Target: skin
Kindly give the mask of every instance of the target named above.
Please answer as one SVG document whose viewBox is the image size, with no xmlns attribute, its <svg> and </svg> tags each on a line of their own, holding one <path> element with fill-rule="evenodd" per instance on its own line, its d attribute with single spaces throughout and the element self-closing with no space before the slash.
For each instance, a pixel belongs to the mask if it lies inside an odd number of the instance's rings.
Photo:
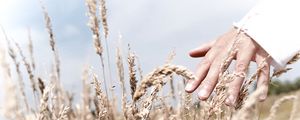
<svg viewBox="0 0 300 120">
<path fill-rule="evenodd" d="M 222 63 L 227 56 L 228 53 L 226 51 L 230 50 L 233 44 L 236 39 L 237 31 L 234 27 L 227 32 L 215 40 L 204 44 L 191 51 L 190 51 L 189 55 L 194 58 L 202 58 L 202 61 L 199 63 L 195 73 L 197 77 L 197 79 L 193 81 L 189 81 L 186 86 L 185 90 L 190 93 L 194 92 L 197 88 L 199 89 L 198 96 L 200 100 L 206 100 L 210 96 L 216 85 L 218 81 L 218 76 L 220 72 L 220 67 Z M 247 73 L 248 67 L 251 61 L 256 62 L 257 66 L 264 62 L 264 66 L 261 72 L 258 76 L 257 83 L 257 88 L 264 87 L 268 88 L 270 76 L 270 67 L 271 59 L 266 51 L 253 40 L 249 37 L 243 33 L 239 33 L 243 35 L 242 39 L 236 44 L 237 51 L 233 58 L 236 60 L 235 69 L 235 73 L 239 74 L 243 74 Z M 235 106 L 236 102 L 239 92 L 244 80 L 244 77 L 237 77 L 236 79 L 229 83 L 228 93 L 228 97 L 225 101 L 225 104 L 231 106 Z M 265 89 L 259 98 L 262 101 L 266 99 L 267 95 L 268 89 Z"/>
</svg>

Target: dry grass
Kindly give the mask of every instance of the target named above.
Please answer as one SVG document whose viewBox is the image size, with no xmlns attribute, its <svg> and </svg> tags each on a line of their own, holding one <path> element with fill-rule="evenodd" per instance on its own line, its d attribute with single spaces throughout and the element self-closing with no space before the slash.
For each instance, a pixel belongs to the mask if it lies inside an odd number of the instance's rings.
<svg viewBox="0 0 300 120">
<path fill-rule="evenodd" d="M 131 91 L 131 93 L 132 99 L 136 90 L 137 84 L 136 72 L 135 67 L 136 62 L 135 64 L 136 59 L 135 55 L 132 51 L 131 53 L 130 46 L 129 44 L 128 47 L 128 59 L 127 57 L 129 72 L 129 76 Z"/>
<path fill-rule="evenodd" d="M 123 52 L 120 43 L 116 50 L 116 58 L 117 78 L 120 84 L 121 97 L 114 97 L 114 90 L 108 90 L 106 80 L 103 53 L 103 48 L 101 42 L 101 37 L 102 33 L 107 41 L 109 33 L 106 7 L 104 0 L 86 0 L 87 11 L 89 19 L 88 26 L 92 33 L 92 39 L 96 53 L 101 58 L 102 76 L 99 76 L 92 67 L 86 66 L 83 71 L 82 76 L 82 87 L 81 100 L 78 104 L 73 101 L 73 96 L 69 92 L 64 90 L 60 82 L 60 61 L 50 17 L 42 3 L 42 8 L 44 16 L 46 28 L 49 36 L 50 50 L 52 51 L 54 64 L 52 68 L 53 72 L 49 74 L 50 78 L 43 76 L 37 76 L 34 71 L 38 64 L 34 63 L 33 46 L 30 31 L 28 35 L 29 42 L 28 47 L 29 57 L 25 56 L 24 52 L 16 41 L 13 47 L 11 44 L 12 41 L 7 38 L 8 48 L 0 47 L 0 60 L 3 78 L 5 79 L 5 105 L 3 109 L 3 116 L 8 119 L 33 120 L 33 119 L 44 120 L 96 120 L 127 120 L 140 119 L 144 120 L 149 119 L 191 120 L 193 119 L 244 120 L 260 119 L 265 118 L 269 120 L 277 117 L 277 112 L 281 110 L 285 101 L 294 100 L 290 104 L 290 111 L 286 113 L 290 120 L 295 120 L 300 118 L 296 113 L 299 112 L 299 92 L 292 95 L 286 96 L 268 103 L 270 112 L 263 115 L 259 114 L 262 109 L 259 106 L 258 97 L 265 88 L 259 88 L 250 95 L 249 88 L 257 78 L 257 76 L 264 67 L 264 61 L 250 77 L 245 74 L 231 72 L 228 68 L 229 62 L 233 60 L 234 56 L 231 56 L 237 51 L 234 45 L 246 36 L 241 35 L 239 31 L 233 45 L 220 68 L 222 72 L 219 75 L 219 81 L 212 96 L 207 101 L 201 101 L 195 100 L 191 94 L 186 93 L 183 89 L 187 80 L 196 80 L 195 74 L 183 66 L 172 64 L 172 60 L 175 56 L 175 52 L 171 52 L 164 65 L 156 68 L 150 73 L 143 75 L 141 64 L 136 54 L 129 49 L 127 55 L 128 76 L 125 78 L 125 68 Z M 240 91 L 240 95 L 238 101 L 238 105 L 234 108 L 223 105 L 227 95 L 228 83 L 234 80 L 237 77 L 244 77 L 245 81 Z M 24 85 L 24 77 L 22 74 L 21 65 L 25 66 L 31 84 L 30 88 L 34 91 L 33 95 L 25 92 L 24 88 L 29 87 Z M 28 100 L 28 97 L 34 95 L 36 100 L 32 105 Z M 276 76 L 288 71 L 288 69 L 273 73 Z M 298 53 L 289 63 L 294 63 L 299 57 Z M 16 70 L 12 70 L 10 64 L 9 59 Z M 164 87 L 169 85 L 170 90 L 165 91 Z M 108 71 L 110 72 L 109 55 L 108 57 Z M 120 107 L 116 104 L 115 99 L 121 103 Z M 16 73 L 17 76 L 15 81 L 12 73 Z M 131 89 L 128 95 L 126 89 Z M 20 65 L 19 56 L 23 64 Z M 112 81 L 112 76 L 107 80 Z M 13 89 L 17 86 L 20 89 Z M 127 97 L 130 93 L 132 97 Z M 18 84 L 14 84 L 17 80 Z M 177 79 L 181 80 L 175 82 Z"/>
<path fill-rule="evenodd" d="M 20 68 L 20 62 L 18 62 L 16 57 L 17 57 L 15 49 L 12 48 L 11 44 L 6 35 L 5 31 L 2 29 L 3 32 L 5 36 L 8 48 L 8 53 L 13 62 L 13 63 L 15 66 L 16 71 L 18 78 L 17 77 L 18 81 L 18 85 L 20 93 L 22 98 L 20 99 L 23 99 L 26 109 L 27 110 L 29 110 L 29 107 L 28 100 L 27 100 L 24 88 L 25 87 L 22 74 Z"/>
<path fill-rule="evenodd" d="M 24 65 L 26 68 L 27 72 L 29 76 L 30 81 L 31 79 L 31 84 L 33 91 L 33 92 L 37 92 L 37 89 L 35 77 L 31 66 L 30 65 L 30 64 L 26 58 L 19 44 L 15 42 L 14 42 L 17 49 L 17 51 L 21 57 L 22 59 L 22 61 Z"/>
<path fill-rule="evenodd" d="M 53 51 L 54 61 L 54 66 L 53 66 L 55 70 L 56 76 L 55 76 L 58 81 L 60 81 L 60 61 L 57 48 L 56 43 L 56 42 L 53 29 L 52 28 L 52 24 L 51 19 L 46 9 L 46 8 L 42 2 L 43 1 L 40 1 L 43 12 L 45 23 L 46 28 L 48 33 L 50 46 L 51 48 L 52 53 Z M 32 47 L 31 45 L 30 47 Z"/>
</svg>

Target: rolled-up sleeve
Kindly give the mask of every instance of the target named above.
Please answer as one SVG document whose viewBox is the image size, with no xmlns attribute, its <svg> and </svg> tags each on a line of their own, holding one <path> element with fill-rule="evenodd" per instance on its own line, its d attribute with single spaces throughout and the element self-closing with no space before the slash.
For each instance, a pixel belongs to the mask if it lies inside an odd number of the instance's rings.
<svg viewBox="0 0 300 120">
<path fill-rule="evenodd" d="M 300 50 L 300 1 L 296 0 L 263 0 L 258 3 L 243 19 L 236 23 L 234 23 L 234 26 L 243 31 L 259 44 L 273 59 L 272 65 L 278 70 L 284 68 L 289 60 Z"/>
</svg>

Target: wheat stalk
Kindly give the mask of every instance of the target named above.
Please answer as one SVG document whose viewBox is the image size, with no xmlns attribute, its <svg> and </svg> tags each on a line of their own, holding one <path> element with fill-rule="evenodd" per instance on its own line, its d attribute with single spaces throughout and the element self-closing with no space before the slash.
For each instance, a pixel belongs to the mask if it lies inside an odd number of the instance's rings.
<svg viewBox="0 0 300 120">
<path fill-rule="evenodd" d="M 53 53 L 54 59 L 54 66 L 57 79 L 56 77 L 56 79 L 60 82 L 60 62 L 59 55 L 57 50 L 55 37 L 54 34 L 52 27 L 52 24 L 51 19 L 48 13 L 46 8 L 42 2 L 41 0 L 40 1 L 40 2 L 43 12 L 46 28 L 48 33 L 50 46 Z"/>
<path fill-rule="evenodd" d="M 109 75 L 110 86 L 112 95 L 113 97 L 114 98 L 115 98 L 114 91 L 114 89 L 112 87 L 113 84 L 112 83 L 113 79 L 112 78 L 111 65 L 110 60 L 111 62 L 110 57 L 110 55 L 108 41 L 109 29 L 107 21 L 107 14 L 106 1 L 104 0 L 99 0 L 99 9 L 101 17 L 101 21 L 103 28 L 105 40 L 106 53 L 107 57 L 107 63 L 108 67 L 107 67 Z M 101 66 L 104 68 L 104 65 Z M 114 102 L 115 100 L 113 99 L 113 100 Z M 104 72 L 104 69 L 103 70 Z"/>
<path fill-rule="evenodd" d="M 209 102 L 209 108 L 205 111 L 208 111 L 204 113 L 208 113 L 207 115 L 207 119 L 211 118 L 214 115 L 216 115 L 220 120 L 221 114 L 223 112 L 222 108 L 221 108 L 224 102 L 227 97 L 227 92 L 228 88 L 227 85 L 230 81 L 231 82 L 237 77 L 235 73 L 231 74 L 228 73 L 230 72 L 226 71 L 229 66 L 229 64 L 233 59 L 237 51 L 236 49 L 236 45 L 239 41 L 241 39 L 239 36 L 239 34 L 237 34 L 237 37 L 230 49 L 227 56 L 223 61 L 223 62 L 220 67 L 220 71 L 221 71 L 219 75 L 218 82 L 215 89 L 214 90 L 216 94 Z M 243 77 L 245 76 L 240 76 Z"/>
<path fill-rule="evenodd" d="M 132 51 L 131 53 L 130 46 L 129 44 L 128 47 L 128 57 L 127 59 L 129 71 L 129 77 L 130 83 L 131 93 L 132 99 L 136 90 L 137 84 L 136 74 L 135 65 L 135 59 L 136 61 L 135 56 L 135 55 Z"/>
<path fill-rule="evenodd" d="M 116 58 L 117 64 L 116 62 L 117 66 L 117 71 L 118 69 L 117 73 L 118 71 L 119 80 L 122 92 L 122 110 L 125 120 L 129 119 L 129 115 L 127 114 L 129 110 L 128 111 L 126 104 L 127 106 L 126 93 L 125 83 L 124 76 L 124 68 L 122 54 L 120 46 L 118 47 L 117 48 L 117 54 L 116 52 L 117 56 Z"/>
<path fill-rule="evenodd" d="M 38 77 L 38 84 L 41 94 L 44 94 L 45 86 L 45 84 L 43 80 L 41 79 L 43 78 Z"/>
<path fill-rule="evenodd" d="M 24 116 L 22 112 L 19 107 L 19 103 L 15 88 L 16 87 L 13 83 L 11 71 L 11 69 L 8 62 L 7 63 L 7 58 L 5 49 L 1 46 L 0 47 L 0 63 L 1 67 L 0 68 L 2 72 L 3 79 L 5 80 L 4 83 L 4 93 L 6 93 L 4 97 L 4 109 L 3 114 L 6 118 L 11 119 L 24 119 Z"/>
<path fill-rule="evenodd" d="M 53 54 L 54 63 L 53 66 L 53 71 L 52 82 L 55 87 L 53 89 L 53 93 L 58 96 L 54 96 L 52 100 L 53 100 L 54 103 L 52 108 L 53 112 L 52 111 L 53 116 L 58 116 L 60 107 L 59 105 L 64 103 L 64 102 L 68 101 L 67 94 L 62 87 L 61 84 L 60 80 L 61 76 L 60 60 L 57 47 L 56 45 L 56 41 L 53 29 L 52 28 L 52 21 L 47 10 L 42 1 L 43 0 L 40 0 L 40 4 L 42 9 L 46 28 L 48 34 L 50 47 Z"/>
<path fill-rule="evenodd" d="M 159 97 L 158 100 L 160 101 L 162 109 L 163 115 L 163 119 L 170 119 L 172 114 L 172 111 L 170 109 L 172 108 L 168 105 L 167 105 L 165 97 Z"/>
<path fill-rule="evenodd" d="M 250 78 L 251 79 L 246 80 L 243 85 L 241 89 L 240 90 L 240 95 L 238 97 L 237 102 L 236 109 L 239 109 L 244 104 L 244 100 L 247 99 L 249 86 L 251 85 L 253 81 L 257 80 L 258 75 L 261 73 L 262 69 L 264 69 L 266 66 L 266 60 L 271 56 L 266 57 L 268 58 L 264 58 L 264 59 L 261 63 L 260 62 L 256 71 Z"/>
<path fill-rule="evenodd" d="M 105 38 L 107 39 L 108 38 L 109 30 L 107 20 L 107 16 L 106 1 L 104 0 L 99 0 L 100 5 L 99 9 L 101 10 L 99 10 L 101 15 L 101 22 L 103 27 L 104 33 Z"/>
<path fill-rule="evenodd" d="M 87 6 L 88 10 L 88 14 L 87 12 L 89 18 L 88 27 L 89 25 L 91 32 L 92 30 L 93 37 L 94 47 L 96 51 L 96 54 L 98 54 L 100 58 L 101 62 L 102 69 L 102 73 L 104 82 L 105 91 L 106 95 L 108 95 L 107 84 L 105 74 L 104 64 L 103 53 L 103 48 L 101 42 L 99 30 L 99 18 L 97 16 L 97 1 L 95 0 L 86 0 L 85 2 Z M 107 98 L 107 103 L 109 103 L 108 96 Z M 109 107 L 108 108 L 109 110 Z"/>
<path fill-rule="evenodd" d="M 211 119 L 213 116 L 214 114 L 219 120 L 223 111 L 222 112 L 222 107 L 224 102 L 227 97 L 227 83 L 231 82 L 235 78 L 236 78 L 235 74 L 229 74 L 227 70 L 231 62 L 234 58 L 238 50 L 237 48 L 237 44 L 243 39 L 248 36 L 245 36 L 242 31 L 239 31 L 235 33 L 234 41 L 232 42 L 232 46 L 230 47 L 226 53 L 227 54 L 222 63 L 220 66 L 220 72 L 218 76 L 218 82 L 214 91 L 217 94 L 211 98 L 208 102 L 208 108 L 203 110 L 204 115 L 206 115 L 204 119 Z"/>
<path fill-rule="evenodd" d="M 280 70 L 274 71 L 274 72 L 271 77 L 271 78 L 276 77 L 278 77 L 285 73 L 286 73 L 292 69 L 293 68 L 285 68 Z M 290 59 L 287 63 L 287 65 L 289 65 L 293 64 L 299 60 L 300 58 L 300 52 L 299 52 L 295 54 L 293 58 Z"/>
<path fill-rule="evenodd" d="M 190 71 L 186 68 L 182 66 L 179 66 L 170 64 L 166 64 L 161 67 L 156 68 L 156 69 L 151 72 L 142 80 L 140 85 L 137 89 L 134 95 L 133 100 L 136 101 L 141 97 L 143 96 L 146 91 L 146 89 L 152 86 L 156 86 L 156 88 L 157 88 L 164 83 L 163 82 L 162 79 L 174 73 L 183 77 L 187 79 L 192 80 L 196 79 L 196 78 L 191 71 Z"/>
<path fill-rule="evenodd" d="M 173 98 L 174 100 L 175 98 L 175 90 L 173 89 L 175 89 L 174 85 L 174 81 L 172 80 L 174 80 L 173 76 L 170 76 L 170 83 L 169 81 L 170 85 L 169 83 L 171 89 L 170 93 Z M 169 64 L 173 61 L 173 60 L 176 55 L 175 50 L 173 50 L 168 56 L 166 62 L 164 63 Z"/>
<path fill-rule="evenodd" d="M 101 85 L 100 82 L 99 82 L 96 74 L 93 74 L 93 80 L 95 87 L 94 86 L 96 93 L 96 107 L 98 112 L 95 114 L 98 116 L 97 119 L 107 119 L 109 118 L 108 113 L 109 112 L 108 109 L 109 103 L 107 103 L 106 99 L 107 99 L 105 95 L 103 93 L 101 89 Z"/>
<path fill-rule="evenodd" d="M 176 55 L 175 50 L 173 50 L 168 56 L 165 63 L 168 64 L 170 64 L 174 59 Z"/>
<path fill-rule="evenodd" d="M 193 119 L 192 118 L 191 113 L 190 113 L 192 109 L 191 110 L 192 102 L 192 95 L 188 93 L 184 93 L 184 97 L 183 112 L 183 116 L 185 120 Z"/>
<path fill-rule="evenodd" d="M 293 64 L 293 63 L 297 62 L 300 58 L 300 52 L 299 52 L 295 54 L 293 58 L 288 61 L 287 65 Z"/>
<path fill-rule="evenodd" d="M 35 77 L 35 75 L 34 75 L 30 64 L 27 60 L 20 46 L 17 42 L 14 41 L 16 47 L 18 52 L 22 59 L 22 61 L 24 65 L 26 68 L 27 72 L 29 76 L 29 78 L 31 82 L 31 86 L 33 90 L 34 94 L 37 90 L 36 82 Z"/>
<path fill-rule="evenodd" d="M 25 90 L 24 92 L 25 85 L 23 79 L 23 78 L 20 68 L 20 64 L 17 60 L 17 57 L 16 52 L 12 47 L 9 40 L 8 39 L 4 31 L 5 30 L 3 30 L 7 43 L 8 48 L 8 52 L 10 57 L 13 61 L 13 63 L 14 63 L 18 78 L 19 86 L 18 85 L 21 94 L 21 98 L 23 99 L 25 106 L 26 110 L 29 111 L 29 106 L 28 101 L 26 97 Z"/>
<path fill-rule="evenodd" d="M 87 0 L 85 1 L 88 8 L 88 12 L 87 14 L 89 18 L 89 20 L 88 25 L 93 33 L 93 37 L 94 45 L 97 54 L 102 55 L 103 49 L 100 38 L 99 27 L 99 20 L 97 16 L 97 1 L 95 0 Z"/>
<path fill-rule="evenodd" d="M 255 104 L 258 100 L 257 99 L 261 93 L 265 88 L 258 88 L 254 93 L 249 96 L 248 89 L 252 82 L 256 79 L 264 65 L 260 65 L 254 74 L 244 82 L 238 99 L 237 112 L 228 107 L 224 107 L 223 103 L 227 96 L 227 84 L 236 78 L 241 77 L 245 78 L 247 74 L 231 73 L 227 70 L 237 51 L 236 44 L 242 39 L 249 36 L 242 34 L 244 31 L 238 30 L 234 39 L 233 45 L 226 54 L 228 54 L 220 66 L 220 72 L 218 82 L 212 96 L 206 102 L 196 103 L 192 106 L 192 98 L 191 94 L 183 93 L 179 93 L 180 97 L 180 101 L 177 106 L 179 110 L 173 110 L 173 103 L 168 103 L 171 95 L 176 101 L 175 93 L 180 87 L 174 87 L 173 75 L 177 74 L 185 79 L 192 80 L 196 79 L 192 72 L 182 66 L 172 65 L 171 62 L 175 55 L 174 50 L 169 56 L 165 64 L 155 69 L 144 77 L 143 75 L 140 63 L 135 53 L 129 50 L 127 59 L 129 70 L 129 81 L 131 89 L 131 96 L 132 100 L 127 100 L 126 91 L 124 71 L 123 58 L 121 48 L 117 47 L 117 52 L 116 61 L 118 76 L 122 92 L 122 107 L 123 116 L 118 114 L 118 110 L 115 105 L 114 89 L 107 90 L 103 54 L 103 50 L 101 42 L 100 21 L 101 21 L 106 44 L 107 58 L 110 86 L 113 79 L 111 74 L 110 65 L 108 40 L 109 31 L 107 17 L 106 0 L 86 0 L 85 3 L 87 4 L 89 21 L 88 25 L 92 32 L 94 47 L 101 60 L 103 78 L 106 95 L 101 88 L 101 83 L 95 74 L 85 69 L 82 76 L 82 82 L 83 86 L 82 95 L 82 104 L 77 104 L 73 105 L 73 95 L 63 90 L 63 88 L 60 84 L 60 63 L 53 30 L 52 29 L 51 20 L 45 7 L 42 5 L 45 22 L 49 37 L 50 46 L 54 56 L 53 74 L 50 74 L 52 82 L 48 86 L 41 78 L 34 75 L 36 65 L 33 54 L 33 45 L 30 30 L 28 30 L 28 38 L 29 42 L 28 46 L 30 59 L 27 60 L 20 46 L 16 43 L 16 50 L 10 45 L 8 46 L 9 54 L 13 64 L 16 68 L 20 91 L 22 96 L 17 96 L 18 91 L 14 89 L 15 85 L 13 83 L 10 67 L 5 58 L 6 53 L 4 49 L 0 46 L 0 57 L 1 69 L 3 69 L 3 76 L 6 81 L 5 84 L 6 92 L 9 93 L 4 102 L 8 105 L 3 107 L 5 117 L 9 119 L 19 119 L 23 120 L 28 119 L 50 120 L 54 119 L 61 120 L 71 119 L 78 120 L 109 119 L 121 119 L 124 115 L 124 119 L 182 119 L 223 119 L 230 120 L 234 112 L 233 119 L 250 119 L 255 117 Z M 41 94 L 40 102 L 38 111 L 25 112 L 23 108 L 24 106 L 20 104 L 19 97 L 25 97 L 23 78 L 21 74 L 20 65 L 16 53 L 20 54 L 23 63 L 24 63 L 32 85 L 33 91 L 39 90 Z M 294 100 L 293 109 L 290 116 L 290 120 L 294 118 L 297 111 L 298 97 L 287 97 L 275 102 L 271 109 L 270 119 L 273 119 L 281 103 L 286 100 Z M 162 88 L 168 81 L 170 84 L 170 94 L 163 96 L 165 93 Z M 287 68 L 283 70 L 274 72 L 273 76 L 277 76 L 291 69 Z M 292 64 L 300 58 L 299 53 L 287 63 Z M 93 81 L 94 91 L 91 91 L 89 81 L 92 77 Z M 108 91 L 112 94 L 113 98 L 109 99 Z M 153 88 L 148 95 L 147 92 L 149 88 Z M 139 87 L 137 84 L 138 79 L 141 81 Z M 136 77 L 138 71 L 140 76 Z M 24 100 L 25 105 L 29 103 Z M 201 108 L 196 106 L 201 104 Z M 157 103 L 155 100 L 161 100 Z M 96 94 L 90 95 L 94 92 Z"/>
<path fill-rule="evenodd" d="M 227 84 L 228 83 L 232 81 L 237 77 L 236 74 L 229 74 L 229 72 L 225 71 L 219 79 L 219 81 L 217 85 L 216 84 L 215 92 L 215 96 L 213 96 L 211 100 L 208 102 L 209 106 L 209 107 L 206 113 L 208 113 L 207 116 L 209 118 L 210 118 L 214 115 L 220 119 L 222 111 L 223 112 L 225 111 L 222 108 L 223 105 L 228 95 L 227 94 L 228 87 Z"/>
<path fill-rule="evenodd" d="M 241 109 L 237 111 L 235 115 L 233 116 L 232 120 L 252 120 L 254 116 L 253 115 L 255 112 L 254 107 L 258 100 L 258 98 L 264 90 L 268 88 L 264 87 L 261 87 L 257 89 L 256 88 L 255 92 L 252 93 L 246 101 L 242 108 Z"/>
<path fill-rule="evenodd" d="M 35 70 L 36 64 L 35 66 L 34 54 L 33 47 L 33 43 L 31 35 L 31 31 L 32 30 L 28 29 L 28 39 L 29 43 L 28 44 L 28 48 L 30 55 L 32 69 Z"/>
<path fill-rule="evenodd" d="M 68 114 L 70 110 L 70 107 L 62 105 L 62 108 L 59 114 L 59 116 L 57 120 L 70 120 L 68 118 Z"/>
<path fill-rule="evenodd" d="M 49 85 L 51 86 L 47 86 L 45 89 L 44 94 L 43 94 L 41 99 L 40 102 L 39 112 L 38 116 L 38 120 L 50 120 L 51 118 L 50 114 L 51 112 L 49 110 L 48 103 L 50 91 L 53 89 L 53 85 Z"/>
<path fill-rule="evenodd" d="M 276 77 L 278 77 L 285 73 L 286 73 L 291 70 L 293 69 L 291 68 L 285 68 L 283 69 L 278 71 L 274 71 L 274 72 L 271 77 L 271 78 Z"/>
<path fill-rule="evenodd" d="M 189 70 L 182 66 L 178 66 L 169 64 L 165 64 L 164 66 L 156 68 L 155 70 L 151 72 L 142 80 L 140 85 L 137 89 L 134 95 L 133 99 L 134 101 L 132 102 L 135 102 L 141 98 L 146 92 L 147 88 L 154 86 L 153 90 L 148 98 L 144 99 L 143 101 L 142 108 L 136 116 L 136 118 L 140 119 L 144 119 L 148 118 L 149 114 L 152 107 L 153 101 L 156 97 L 156 95 L 161 89 L 164 84 L 164 83 L 163 79 L 173 74 L 174 73 L 181 76 L 186 79 L 192 80 L 196 79 L 192 72 L 189 71 Z"/>
<path fill-rule="evenodd" d="M 136 113 L 136 115 L 134 116 L 136 120 L 137 119 L 147 120 L 145 119 L 149 118 L 149 116 L 152 106 L 153 102 L 156 97 L 157 92 L 158 93 L 162 86 L 161 84 L 158 84 L 155 89 L 154 87 L 153 90 L 150 95 L 151 96 L 149 96 L 143 100 L 141 111 L 140 109 L 138 113 Z"/>
</svg>

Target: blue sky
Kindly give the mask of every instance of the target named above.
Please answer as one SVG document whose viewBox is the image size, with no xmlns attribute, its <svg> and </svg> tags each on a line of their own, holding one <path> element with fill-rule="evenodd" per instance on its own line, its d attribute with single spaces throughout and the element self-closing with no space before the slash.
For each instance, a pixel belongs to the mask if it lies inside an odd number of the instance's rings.
<svg viewBox="0 0 300 120">
<path fill-rule="evenodd" d="M 108 39 L 110 48 L 112 64 L 115 64 L 115 47 L 117 43 L 119 32 L 123 37 L 123 41 L 124 55 L 126 52 L 126 47 L 129 42 L 132 48 L 138 55 L 140 59 L 144 73 L 151 71 L 154 67 L 163 64 L 168 54 L 174 49 L 177 54 L 173 63 L 187 66 L 190 70 L 195 70 L 195 67 L 200 60 L 190 58 L 187 54 L 189 50 L 213 39 L 225 32 L 231 27 L 233 22 L 241 19 L 255 4 L 259 0 L 161 0 L 107 0 L 108 16 L 110 35 Z M 91 34 L 86 24 L 87 23 L 86 10 L 84 0 L 44 0 L 45 4 L 52 19 L 55 35 L 62 64 L 62 81 L 67 90 L 70 90 L 76 93 L 80 92 L 81 82 L 81 73 L 85 64 L 93 65 L 97 70 L 101 63 L 95 54 L 92 45 Z M 52 56 L 48 42 L 46 31 L 44 27 L 44 22 L 40 6 L 38 0 L 0 0 L 0 23 L 5 29 L 10 37 L 21 43 L 23 49 L 26 50 L 27 40 L 27 27 L 31 28 L 34 45 L 35 58 L 38 66 L 36 74 L 47 78 L 50 71 L 50 66 L 52 62 Z M 281 77 L 281 79 L 293 79 L 299 76 L 296 71 L 299 71 L 300 67 L 299 63 L 292 66 L 296 68 L 289 73 Z M 3 47 L 3 34 L 0 32 L 1 47 Z M 114 72 L 115 65 L 112 65 L 112 71 Z M 3 94 L 1 91 L 0 96 L 3 99 Z M 249 67 L 256 68 L 254 64 Z M 2 86 L 4 81 L 0 78 Z M 117 81 L 112 82 L 117 86 Z"/>
</svg>

